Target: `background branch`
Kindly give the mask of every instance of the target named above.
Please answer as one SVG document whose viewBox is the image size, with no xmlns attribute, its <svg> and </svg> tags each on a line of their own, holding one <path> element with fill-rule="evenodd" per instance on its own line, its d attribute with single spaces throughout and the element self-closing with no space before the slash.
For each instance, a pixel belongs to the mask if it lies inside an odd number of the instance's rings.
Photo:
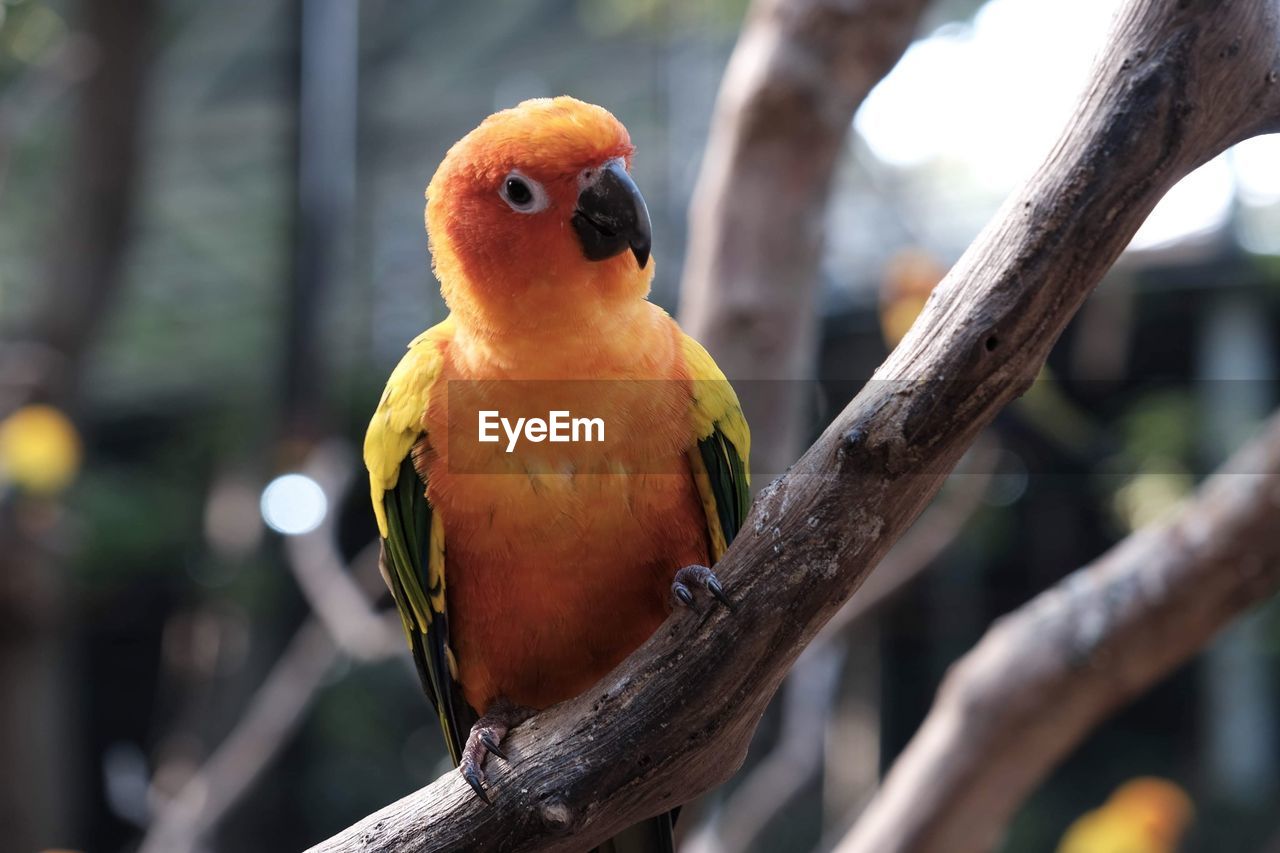
<svg viewBox="0 0 1280 853">
<path fill-rule="evenodd" d="M 856 110 L 873 87 L 894 67 L 914 35 L 927 0 L 757 0 L 752 6 L 724 74 L 689 215 L 689 245 L 682 277 L 680 315 L 685 330 L 704 344 L 737 387 L 754 436 L 752 468 L 772 478 L 784 470 L 801 450 L 805 425 L 803 391 L 812 375 L 818 316 L 816 301 L 825 218 L 833 180 Z"/>
<path fill-rule="evenodd" d="M 151 794 L 158 805 L 138 853 L 187 853 L 200 849 L 204 840 L 255 785 L 299 728 L 332 667 L 344 654 L 358 661 L 374 662 L 404 651 L 404 640 L 398 616 L 393 611 L 379 615 L 372 602 L 386 590 L 377 567 L 379 548 L 375 542 L 364 549 L 346 566 L 336 545 L 336 513 L 329 513 L 315 530 L 286 540 L 287 562 L 312 610 L 248 702 L 245 712 L 205 761 L 170 797 L 153 786 Z M 334 503 L 344 493 L 352 475 L 351 455 L 335 444 L 324 444 L 311 453 L 305 468 Z"/>
<path fill-rule="evenodd" d="M 378 613 L 371 601 L 384 591 L 382 586 L 361 589 L 358 577 L 348 568 L 338 548 L 336 526 L 338 513 L 327 513 L 319 528 L 307 534 L 288 537 L 285 541 L 288 566 L 313 612 L 342 650 L 356 660 L 377 660 L 404 649 L 404 638 L 398 617 Z M 319 484 L 331 503 L 336 505 L 346 493 L 357 469 L 350 450 L 339 442 L 331 441 L 319 445 L 310 453 L 303 470 Z M 375 543 L 353 561 L 357 566 L 376 565 L 378 547 Z M 367 576 L 378 579 L 377 571 Z"/>
<path fill-rule="evenodd" d="M 490 768 L 495 803 L 486 807 L 453 772 L 312 849 L 406 851 L 466 849 L 581 850 L 637 820 L 691 799 L 726 779 L 738 767 L 762 710 L 799 652 L 846 600 L 932 497 L 961 454 L 997 411 L 1029 386 L 1063 328 L 1163 194 L 1190 170 L 1238 140 L 1280 125 L 1280 27 L 1272 0 L 1132 0 L 1123 9 L 1075 116 L 1043 166 L 1007 204 L 934 292 L 916 325 L 866 387 L 787 474 L 761 492 L 743 531 L 718 568 L 738 604 L 735 612 L 676 613 L 624 664 L 583 695 L 548 710 L 513 732 L 508 748 L 513 761 Z"/>
<path fill-rule="evenodd" d="M 1280 494 L 1280 417 L 1270 420 L 1259 438 L 1235 454 L 1173 518 L 1132 535 L 1089 566 L 1078 571 L 995 624 L 948 675 L 924 724 L 895 764 L 884 785 L 836 853 L 966 853 L 993 849 L 1017 807 L 1043 777 L 1100 721 L 1196 653 L 1237 614 L 1280 589 L 1280 527 L 1275 523 Z"/>
<path fill-rule="evenodd" d="M 843 646 L 836 643 L 814 643 L 801 657 L 783 685 L 780 730 L 777 743 L 742 780 L 715 820 L 713 849 L 725 853 L 741 853 L 750 849 L 770 825 L 817 776 L 823 765 L 825 739 L 823 735 L 835 703 L 845 656 Z"/>
<path fill-rule="evenodd" d="M 828 202 L 856 111 L 871 90 L 899 60 L 917 30 L 928 0 L 863 0 L 853 3 L 830 0 L 757 0 L 752 5 L 723 76 L 689 213 L 689 240 L 680 292 L 680 316 L 685 329 L 706 346 L 735 385 L 754 435 L 752 465 L 757 486 L 783 471 L 798 455 L 810 421 L 804 392 L 812 387 L 820 311 L 816 310 Z M 712 809 L 713 821 L 733 833 L 711 849 L 731 853 L 747 845 L 821 768 L 822 741 L 810 732 L 792 732 L 796 712 L 807 730 L 826 725 L 819 704 L 833 704 L 835 673 L 824 662 L 833 655 L 808 655 L 792 675 L 802 683 L 785 691 L 780 738 L 722 809 Z M 779 796 L 756 796 L 772 790 Z"/>
<path fill-rule="evenodd" d="M 173 797 L 162 802 L 139 848 L 139 853 L 185 853 L 201 849 L 205 838 L 253 785 L 289 741 L 303 719 L 327 673 L 340 656 L 340 650 L 317 617 L 312 617 L 304 623 L 251 699 L 235 727 Z"/>
</svg>

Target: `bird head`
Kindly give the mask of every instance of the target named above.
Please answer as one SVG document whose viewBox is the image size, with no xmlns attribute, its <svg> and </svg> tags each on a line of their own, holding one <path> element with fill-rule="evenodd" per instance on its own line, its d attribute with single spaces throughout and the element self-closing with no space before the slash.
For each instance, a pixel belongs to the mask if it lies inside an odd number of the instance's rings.
<svg viewBox="0 0 1280 853">
<path fill-rule="evenodd" d="M 567 97 L 530 100 L 492 115 L 450 148 L 427 189 L 426 221 L 436 273 L 449 308 L 473 321 L 505 329 L 546 320 L 548 314 L 600 309 L 618 300 L 644 297 L 652 277 L 650 220 L 645 202 L 629 173 L 633 147 L 625 127 L 605 109 Z"/>
</svg>

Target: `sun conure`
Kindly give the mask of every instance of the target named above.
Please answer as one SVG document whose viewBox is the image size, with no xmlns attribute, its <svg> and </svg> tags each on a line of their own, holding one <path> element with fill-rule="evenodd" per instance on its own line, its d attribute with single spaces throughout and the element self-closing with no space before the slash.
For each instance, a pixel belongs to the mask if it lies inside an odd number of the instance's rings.
<svg viewBox="0 0 1280 853">
<path fill-rule="evenodd" d="M 1122 784 L 1102 806 L 1081 816 L 1068 829 L 1058 847 L 1058 853 L 1174 853 L 1194 817 L 1194 807 L 1186 793 L 1173 782 L 1154 777 L 1139 777 Z"/>
<path fill-rule="evenodd" d="M 501 741 L 509 729 L 540 709 L 584 692 L 648 638 L 676 603 L 688 605 L 704 593 L 729 604 L 711 569 L 739 529 L 748 508 L 748 431 L 734 393 L 708 353 L 647 297 L 653 273 L 650 220 L 645 203 L 629 173 L 633 148 L 624 125 L 600 107 L 561 97 L 528 101 L 491 116 L 451 148 L 427 188 L 426 221 L 435 272 L 451 314 L 415 339 L 389 380 L 366 435 L 365 456 L 383 549 L 383 573 L 398 605 L 424 686 L 439 715 L 451 755 L 477 794 L 487 800 L 486 753 L 502 758 Z M 664 814 L 611 840 L 613 851 L 671 850 L 671 817 Z M 545 416 L 557 412 L 598 420 L 602 440 L 553 440 Z M 483 413 L 510 423 L 481 441 Z M 543 425 L 508 434 L 509 424 L 537 415 Z"/>
</svg>

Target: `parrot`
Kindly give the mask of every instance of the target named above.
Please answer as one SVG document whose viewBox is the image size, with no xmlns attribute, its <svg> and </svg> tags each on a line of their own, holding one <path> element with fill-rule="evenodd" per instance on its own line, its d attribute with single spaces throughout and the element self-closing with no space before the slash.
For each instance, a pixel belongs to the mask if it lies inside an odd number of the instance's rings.
<svg viewBox="0 0 1280 853">
<path fill-rule="evenodd" d="M 400 615 L 424 690 L 436 711 L 451 758 L 477 796 L 490 803 L 486 759 L 508 760 L 501 743 L 508 732 L 538 711 L 584 692 L 641 645 L 676 607 L 733 606 L 712 568 L 741 528 L 749 507 L 749 431 L 736 395 L 709 353 L 648 297 L 654 271 L 649 210 L 630 172 L 634 148 L 624 125 L 604 108 L 564 96 L 529 100 L 490 116 L 449 149 L 426 188 L 425 221 L 432 264 L 449 314 L 412 341 L 387 383 L 366 432 L 364 455 L 382 550 L 380 565 Z M 598 849 L 618 853 L 673 850 L 673 812 L 630 827 Z M 544 420 L 509 415 L 557 411 L 589 414 L 600 422 L 600 442 L 554 440 Z M 476 416 L 502 416 L 504 435 L 482 439 Z"/>
<path fill-rule="evenodd" d="M 1070 825 L 1057 849 L 1059 853 L 1174 853 L 1193 817 L 1194 809 L 1190 799 L 1180 787 L 1170 781 L 1153 777 L 1139 777 L 1122 784 L 1101 807 L 1083 815 Z"/>
</svg>

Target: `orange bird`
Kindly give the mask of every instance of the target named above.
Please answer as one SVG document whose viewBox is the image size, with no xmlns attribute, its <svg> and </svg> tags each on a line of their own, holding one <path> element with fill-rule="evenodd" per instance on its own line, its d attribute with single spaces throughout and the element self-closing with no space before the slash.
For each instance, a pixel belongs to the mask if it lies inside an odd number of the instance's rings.
<svg viewBox="0 0 1280 853">
<path fill-rule="evenodd" d="M 1170 781 L 1153 777 L 1137 777 L 1118 787 L 1104 805 L 1083 815 L 1069 827 L 1058 848 L 1058 853 L 1174 853 L 1194 816 L 1194 808 L 1189 797 L 1180 787 Z"/>
<path fill-rule="evenodd" d="M 427 189 L 426 221 L 437 278 L 451 315 L 413 341 L 388 383 L 366 435 L 365 456 L 383 548 L 383 572 L 399 608 L 425 690 L 437 709 L 451 755 L 478 796 L 489 801 L 484 765 L 488 753 L 505 760 L 500 744 L 507 731 L 536 711 L 587 690 L 649 637 L 676 604 L 692 605 L 697 594 L 729 602 L 711 569 L 740 527 L 747 510 L 749 434 L 735 395 L 708 354 L 647 297 L 653 273 L 648 209 L 629 172 L 633 148 L 623 125 L 601 107 L 564 97 L 528 101 L 490 117 L 450 149 Z M 609 842 L 618 851 L 671 850 L 671 817 L 664 815 L 633 828 Z"/>
</svg>

